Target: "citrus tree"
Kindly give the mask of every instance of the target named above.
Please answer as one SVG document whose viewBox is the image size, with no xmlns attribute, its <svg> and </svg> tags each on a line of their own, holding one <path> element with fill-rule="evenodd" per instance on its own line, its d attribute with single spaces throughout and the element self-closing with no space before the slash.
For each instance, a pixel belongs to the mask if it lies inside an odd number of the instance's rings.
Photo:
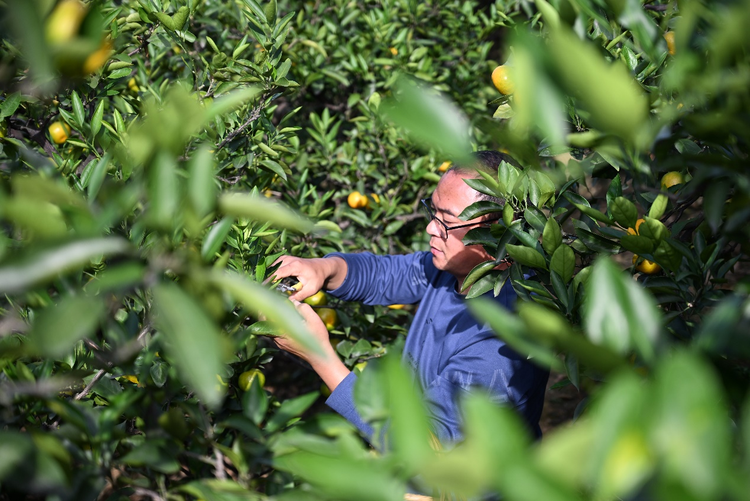
<svg viewBox="0 0 750 501">
<path fill-rule="evenodd" d="M 471 299 L 510 282 L 522 300 L 515 316 L 480 298 L 469 300 L 470 307 L 516 349 L 543 364 L 567 373 L 569 382 L 593 392 L 593 400 L 577 422 L 530 445 L 511 413 L 495 409 L 479 395 L 464 400 L 466 439 L 447 453 L 430 448 L 425 414 L 396 361 L 364 374 L 355 396 L 362 414 L 374 424 L 388 419 L 389 453 L 381 460 L 347 446 L 346 439 L 295 444 L 278 462 L 321 490 L 320 498 L 394 498 L 405 489 L 415 492 L 477 496 L 496 492 L 509 499 L 747 499 L 748 436 L 747 265 L 747 191 L 747 39 L 741 32 L 749 11 L 747 2 L 612 2 L 577 0 L 498 3 L 512 32 L 502 67 L 491 76 L 503 96 L 494 101 L 493 120 L 476 120 L 475 138 L 490 138 L 520 159 L 526 169 L 503 163 L 497 176 L 483 175 L 470 185 L 506 203 L 478 202 L 463 212 L 465 220 L 486 214 L 503 215 L 490 229 L 471 231 L 466 242 L 483 245 L 495 259 L 479 265 L 465 281 Z M 458 159 L 468 159 L 470 131 L 459 109 L 408 82 L 396 87 L 384 113 L 418 141 Z M 494 269 L 507 256 L 515 262 L 506 272 Z M 345 472 L 360 482 L 350 483 L 326 471 Z"/>
<path fill-rule="evenodd" d="M 478 90 L 466 105 L 481 110 L 493 91 L 473 76 L 485 72 L 495 11 L 483 14 L 474 3 L 446 2 L 438 10 L 398 3 L 380 5 L 361 16 L 352 16 L 349 2 L 332 6 L 223 1 L 11 0 L 0 4 L 3 25 L 0 106 L 0 285 L 3 294 L 0 345 L 3 459 L 0 465 L 0 497 L 84 499 L 129 497 L 226 499 L 268 496 L 295 489 L 294 476 L 275 465 L 278 438 L 318 399 L 319 386 L 306 369 L 280 356 L 266 336 L 282 331 L 304 340 L 307 332 L 282 295 L 264 283 L 280 253 L 315 256 L 331 250 L 367 249 L 401 251 L 419 246 L 413 200 L 433 187 L 445 158 L 420 152 L 376 113 L 393 69 L 414 69 L 459 96 L 464 83 Z M 404 331 L 409 308 L 360 308 L 322 300 L 318 303 L 346 363 L 358 371 Z M 307 418 L 304 425 L 321 437 L 351 432 L 345 424 L 327 414 Z M 435 45 L 436 35 L 473 34 L 450 55 Z M 460 49 L 460 79 L 449 74 Z M 354 190 L 365 194 L 357 205 L 346 202 Z M 414 30 L 416 16 L 429 16 L 429 24 Z"/>
<path fill-rule="evenodd" d="M 586 0 L 466 2 L 342 1 L 298 3 L 206 0 L 4 0 L 0 69 L 0 303 L 1 498 L 150 499 L 402 499 L 405 491 L 466 496 L 500 493 L 507 499 L 655 498 L 747 499 L 750 417 L 747 407 L 747 152 L 747 1 L 655 2 Z M 398 359 L 398 346 L 413 307 L 363 307 L 313 298 L 346 365 L 362 372 L 355 396 L 363 418 L 388 429 L 388 449 L 375 455 L 341 418 L 315 411 L 320 387 L 308 369 L 279 354 L 267 337 L 281 331 L 305 340 L 306 331 L 280 292 L 265 284 L 280 253 L 317 257 L 331 251 L 407 252 L 424 248 L 424 220 L 415 215 L 418 200 L 430 192 L 450 161 L 467 161 L 473 148 L 507 149 L 524 167 L 502 164 L 498 176 L 484 176 L 471 186 L 506 202 L 474 204 L 462 215 L 503 214 L 490 229 L 470 232 L 467 241 L 485 246 L 495 260 L 478 266 L 466 282 L 472 309 L 518 351 L 562 372 L 593 397 L 576 422 L 532 444 L 514 415 L 473 394 L 464 403 L 466 440 L 447 451 L 430 444 L 427 417 Z M 516 316 L 475 298 L 510 282 L 521 298 Z M 506 273 L 493 270 L 505 256 L 516 262 Z"/>
</svg>

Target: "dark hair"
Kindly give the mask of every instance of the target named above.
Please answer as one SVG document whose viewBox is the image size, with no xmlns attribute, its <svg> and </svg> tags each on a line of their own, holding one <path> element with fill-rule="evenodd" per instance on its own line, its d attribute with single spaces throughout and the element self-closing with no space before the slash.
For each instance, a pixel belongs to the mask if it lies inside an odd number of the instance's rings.
<svg viewBox="0 0 750 501">
<path fill-rule="evenodd" d="M 476 171 L 479 170 L 492 175 L 497 176 L 498 168 L 503 161 L 521 170 L 522 168 L 519 163 L 512 157 L 508 154 L 491 150 L 484 150 L 473 153 L 477 161 L 474 165 L 467 166 L 461 165 L 454 165 L 450 170 L 456 171 L 456 173 L 468 175 L 472 173 L 475 177 L 479 177 Z M 505 201 L 501 198 L 478 192 L 477 201 L 489 201 L 494 202 L 500 205 L 504 205 Z"/>
</svg>

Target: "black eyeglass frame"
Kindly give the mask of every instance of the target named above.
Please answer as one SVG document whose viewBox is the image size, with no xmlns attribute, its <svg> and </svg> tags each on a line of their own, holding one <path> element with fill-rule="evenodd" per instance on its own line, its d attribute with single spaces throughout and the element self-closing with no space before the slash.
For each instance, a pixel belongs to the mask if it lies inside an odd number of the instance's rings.
<svg viewBox="0 0 750 501">
<path fill-rule="evenodd" d="M 449 231 L 457 229 L 469 227 L 478 225 L 487 224 L 499 220 L 502 216 L 495 218 L 473 223 L 469 223 L 460 225 L 453 226 L 449 226 L 442 220 L 435 215 L 435 212 L 432 207 L 431 197 L 427 197 L 429 198 L 421 199 L 421 203 L 427 212 L 431 220 L 436 220 L 446 231 L 446 238 Z"/>
</svg>

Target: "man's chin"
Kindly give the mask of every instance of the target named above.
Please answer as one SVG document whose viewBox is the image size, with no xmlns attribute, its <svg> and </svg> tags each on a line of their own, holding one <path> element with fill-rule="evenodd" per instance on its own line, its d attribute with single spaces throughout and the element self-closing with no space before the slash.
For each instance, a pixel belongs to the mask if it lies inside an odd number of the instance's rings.
<svg viewBox="0 0 750 501">
<path fill-rule="evenodd" d="M 432 258 L 433 262 L 433 265 L 439 270 L 444 271 L 445 269 L 446 262 L 442 254 L 443 253 L 439 253 L 433 252 Z"/>
</svg>

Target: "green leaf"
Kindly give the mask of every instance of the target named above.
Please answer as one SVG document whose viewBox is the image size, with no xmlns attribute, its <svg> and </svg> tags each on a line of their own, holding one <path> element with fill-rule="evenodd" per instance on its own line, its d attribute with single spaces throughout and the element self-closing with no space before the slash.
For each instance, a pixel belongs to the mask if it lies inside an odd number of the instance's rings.
<svg viewBox="0 0 750 501">
<path fill-rule="evenodd" d="M 166 229 L 171 228 L 175 222 L 175 216 L 180 202 L 176 160 L 170 154 L 161 149 L 152 163 L 149 170 L 149 182 L 147 186 L 149 193 L 149 221 L 158 228 Z"/>
<path fill-rule="evenodd" d="M 89 282 L 84 286 L 84 290 L 89 293 L 96 295 L 106 292 L 111 292 L 119 290 L 124 290 L 142 282 L 148 269 L 143 264 L 136 262 L 130 262 L 112 266 L 97 274 L 95 278 Z"/>
<path fill-rule="evenodd" d="M 471 287 L 475 282 L 484 276 L 496 267 L 498 265 L 492 260 L 490 261 L 484 262 L 477 265 L 473 268 L 465 278 L 462 284 L 462 291 L 464 291 Z"/>
<path fill-rule="evenodd" d="M 209 261 L 212 259 L 219 250 L 225 241 L 232 227 L 233 221 L 233 217 L 225 217 L 210 229 L 203 242 L 201 249 L 201 255 L 204 260 Z"/>
<path fill-rule="evenodd" d="M 92 161 L 93 166 L 91 170 L 86 184 L 89 200 L 95 199 L 105 179 L 110 166 L 110 154 L 108 153 L 96 162 Z"/>
<path fill-rule="evenodd" d="M 207 109 L 205 118 L 206 122 L 211 121 L 216 117 L 230 112 L 254 98 L 263 92 L 263 88 L 259 86 L 251 86 L 238 90 L 225 95 L 220 98 L 213 101 L 211 105 Z"/>
<path fill-rule="evenodd" d="M 115 129 L 117 133 L 121 135 L 126 132 L 126 128 L 121 114 L 116 108 L 113 113 Z"/>
<path fill-rule="evenodd" d="M 210 150 L 207 146 L 203 146 L 194 153 L 188 167 L 188 196 L 197 217 L 202 218 L 208 214 L 215 206 L 217 194 L 217 189 L 214 179 L 214 157 Z"/>
<path fill-rule="evenodd" d="M 608 225 L 613 225 L 614 221 L 608 217 L 602 212 L 590 207 L 581 204 L 577 204 L 573 203 L 581 212 L 598 221 L 603 222 Z"/>
<path fill-rule="evenodd" d="M 64 273 L 81 268 L 94 259 L 100 259 L 105 256 L 125 253 L 131 249 L 130 243 L 126 240 L 118 237 L 109 237 L 77 241 L 27 257 L 24 261 L 0 268 L 0 293 L 15 294 L 49 281 Z"/>
<path fill-rule="evenodd" d="M 197 302 L 177 285 L 170 283 L 158 284 L 154 289 L 154 308 L 156 312 L 155 320 L 156 324 L 167 340 L 166 348 L 174 362 L 182 379 L 192 388 L 203 403 L 211 408 L 217 408 L 223 400 L 225 387 L 218 382 L 217 377 L 223 373 L 229 350 L 229 343 L 221 334 L 218 328 Z"/>
<path fill-rule="evenodd" d="M 642 287 L 608 258 L 602 257 L 595 262 L 588 284 L 586 298 L 584 305 L 584 322 L 586 335 L 593 343 L 607 347 L 620 354 L 625 354 L 632 348 L 636 349 L 646 362 L 654 360 L 661 331 L 660 317 L 654 300 Z"/>
<path fill-rule="evenodd" d="M 493 187 L 493 185 L 489 183 L 484 179 L 469 178 L 463 180 L 467 185 L 471 187 L 475 190 L 486 195 L 494 197 L 500 197 L 503 195 L 498 193 L 495 190 L 497 183 L 495 182 Z"/>
<path fill-rule="evenodd" d="M 636 254 L 650 254 L 654 249 L 654 242 L 650 239 L 643 236 L 626 234 L 622 237 L 620 241 L 623 248 Z"/>
<path fill-rule="evenodd" d="M 580 228 L 576 230 L 576 234 L 586 247 L 596 252 L 605 253 L 616 253 L 620 252 L 621 248 L 619 244 L 601 236 Z"/>
<path fill-rule="evenodd" d="M 388 404 L 390 411 L 390 420 L 388 432 L 389 444 L 403 461 L 407 471 L 413 471 L 431 455 L 430 442 L 430 430 L 428 424 L 427 413 L 423 402 L 423 398 L 413 383 L 410 375 L 401 363 L 400 353 L 392 352 L 383 361 L 383 367 L 388 396 Z"/>
<path fill-rule="evenodd" d="M 556 192 L 556 186 L 547 173 L 537 170 L 531 170 L 529 173 L 532 187 L 536 187 L 537 191 L 537 200 L 533 203 L 538 207 L 544 207 L 547 202 L 553 197 Z"/>
<path fill-rule="evenodd" d="M 81 100 L 77 92 L 73 91 L 71 95 L 71 101 L 73 109 L 74 117 L 76 122 L 76 126 L 80 129 L 85 122 L 85 115 L 83 105 Z"/>
<path fill-rule="evenodd" d="M 29 338 L 31 343 L 42 356 L 53 358 L 59 358 L 71 351 L 75 344 L 82 339 L 89 337 L 94 333 L 105 310 L 104 298 L 80 296 L 66 296 L 59 300 L 57 304 L 48 307 L 39 313 L 34 322 Z"/>
<path fill-rule="evenodd" d="M 667 207 L 668 201 L 668 197 L 664 194 L 659 194 L 651 205 L 648 216 L 654 219 L 659 219 L 664 213 Z"/>
<path fill-rule="evenodd" d="M 172 17 L 172 23 L 174 27 L 173 30 L 182 30 L 189 16 L 190 10 L 187 6 L 181 6 L 177 11 Z"/>
<path fill-rule="evenodd" d="M 252 379 L 251 387 L 246 391 L 242 397 L 242 408 L 243 414 L 255 424 L 260 425 L 265 418 L 269 404 L 269 400 L 264 389 L 261 387 L 258 377 Z"/>
<path fill-rule="evenodd" d="M 305 233 L 313 230 L 313 223 L 307 219 L 276 202 L 267 199 L 252 195 L 237 193 L 225 193 L 219 199 L 219 207 L 222 212 L 228 215 L 247 218 L 262 222 L 267 222 L 276 227 L 284 228 Z"/>
<path fill-rule="evenodd" d="M 724 207 L 729 196 L 730 188 L 729 182 L 725 180 L 711 182 L 707 188 L 704 197 L 703 205 L 706 219 L 714 233 L 717 231 L 721 223 Z"/>
<path fill-rule="evenodd" d="M 515 261 L 521 264 L 532 268 L 547 269 L 547 264 L 543 256 L 535 250 L 528 247 L 510 244 L 506 244 L 506 249 L 511 258 Z"/>
<path fill-rule="evenodd" d="M 568 245 L 560 245 L 555 251 L 550 261 L 550 269 L 556 272 L 566 284 L 571 280 L 575 269 L 576 259 L 574 251 Z"/>
<path fill-rule="evenodd" d="M 547 218 L 543 212 L 538 208 L 532 205 L 528 205 L 524 212 L 524 218 L 534 230 L 540 233 L 543 233 L 545 229 L 547 221 Z"/>
<path fill-rule="evenodd" d="M 643 91 L 621 62 L 608 63 L 592 43 L 581 39 L 566 27 L 562 26 L 550 32 L 549 42 L 546 46 L 561 82 L 568 93 L 578 99 L 589 114 L 592 125 L 601 130 L 615 134 L 627 141 L 634 143 L 648 116 L 648 100 Z"/>
<path fill-rule="evenodd" d="M 170 16 L 162 12 L 155 12 L 154 15 L 161 23 L 166 29 L 173 32 L 177 29 L 173 20 Z"/>
<path fill-rule="evenodd" d="M 497 218 L 502 212 L 503 206 L 494 202 L 486 201 L 480 201 L 471 204 L 459 214 L 459 219 L 466 221 L 468 221 L 478 217 L 490 214 Z"/>
<path fill-rule="evenodd" d="M 646 215 L 643 223 L 639 226 L 638 235 L 648 238 L 654 241 L 655 245 L 659 243 L 670 236 L 670 232 L 663 223 Z"/>
<path fill-rule="evenodd" d="M 431 89 L 408 80 L 404 77 L 400 77 L 393 86 L 398 100 L 390 99 L 381 104 L 379 111 L 399 126 L 404 128 L 414 140 L 429 148 L 435 148 L 457 162 L 470 166 L 474 162 L 469 135 L 470 124 L 462 111 L 451 102 Z"/>
<path fill-rule="evenodd" d="M 490 299 L 484 298 L 471 299 L 467 304 L 473 315 L 481 321 L 487 323 L 499 337 L 519 353 L 528 357 L 544 366 L 551 367 L 558 371 L 564 371 L 563 364 L 552 349 L 529 338 L 525 323 L 517 316 Z"/>
<path fill-rule="evenodd" d="M 5 97 L 5 99 L 0 106 L 0 121 L 14 114 L 21 102 L 21 95 L 18 91 L 10 94 Z"/>
<path fill-rule="evenodd" d="M 669 242 L 667 239 L 658 244 L 657 248 L 653 253 L 655 260 L 670 270 L 675 271 L 679 269 L 682 262 L 682 254 L 675 249 Z"/>
<path fill-rule="evenodd" d="M 660 363 L 655 374 L 655 387 L 653 393 L 651 414 L 655 419 L 651 426 L 653 436 L 658 438 L 659 449 L 662 459 L 658 466 L 685 490 L 705 499 L 720 497 L 726 488 L 724 479 L 734 463 L 736 442 L 732 424 L 727 425 L 725 419 L 729 412 L 724 399 L 716 399 L 717 395 L 723 395 L 725 391 L 714 367 L 709 360 L 687 350 L 677 350 Z"/>
<path fill-rule="evenodd" d="M 555 251 L 562 243 L 562 234 L 560 226 L 554 217 L 549 217 L 546 222 L 542 234 L 542 245 L 545 252 L 549 255 L 553 255 Z"/>
<path fill-rule="evenodd" d="M 610 212 L 617 223 L 626 228 L 634 228 L 638 217 L 638 212 L 636 206 L 629 200 L 621 196 L 617 196 L 609 207 Z"/>
<path fill-rule="evenodd" d="M 266 4 L 263 8 L 263 10 L 269 25 L 274 26 L 276 22 L 277 10 L 277 0 L 268 0 Z"/>
<path fill-rule="evenodd" d="M 535 0 L 538 9 L 541 14 L 543 19 L 547 25 L 548 28 L 552 29 L 556 28 L 560 26 L 560 17 L 556 9 L 544 0 Z"/>
<path fill-rule="evenodd" d="M 319 397 L 319 393 L 316 391 L 291 399 L 284 400 L 271 418 L 266 422 L 265 431 L 272 433 L 278 430 L 290 420 L 298 417 L 308 409 Z"/>
<path fill-rule="evenodd" d="M 94 138 L 98 133 L 101 127 L 103 117 L 104 107 L 106 100 L 101 100 L 97 106 L 93 115 L 91 122 L 91 137 Z"/>
<path fill-rule="evenodd" d="M 252 281 L 245 276 L 232 273 L 215 271 L 208 278 L 211 283 L 230 294 L 233 298 L 254 314 L 260 313 L 266 317 L 278 327 L 279 331 L 298 342 L 307 350 L 315 354 L 322 354 L 319 346 L 310 333 L 300 315 L 289 300 L 276 293 L 270 291 L 261 285 Z"/>
<path fill-rule="evenodd" d="M 150 439 L 137 446 L 120 459 L 124 464 L 135 466 L 146 466 L 160 472 L 168 474 L 176 473 L 180 468 L 180 464 L 176 458 L 177 451 L 173 447 L 168 445 L 164 439 Z"/>
</svg>

